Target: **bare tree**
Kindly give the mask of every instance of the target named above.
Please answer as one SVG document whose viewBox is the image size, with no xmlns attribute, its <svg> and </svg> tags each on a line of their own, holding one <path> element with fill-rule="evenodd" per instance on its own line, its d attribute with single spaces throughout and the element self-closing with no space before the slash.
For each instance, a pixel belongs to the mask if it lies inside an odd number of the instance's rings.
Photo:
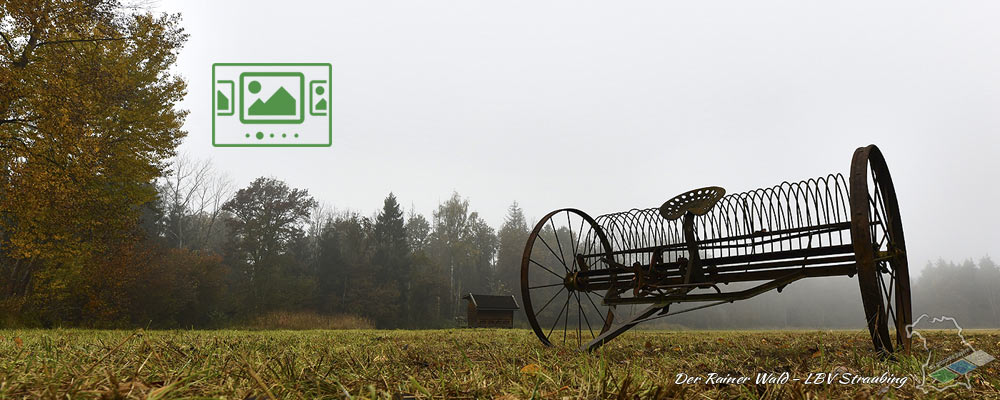
<svg viewBox="0 0 1000 400">
<path fill-rule="evenodd" d="M 223 203 L 229 199 L 233 192 L 232 182 L 226 175 L 217 173 L 211 161 L 206 159 L 194 159 L 186 154 L 180 154 L 173 160 L 171 170 L 160 186 L 161 198 L 164 204 L 165 220 L 165 233 L 172 244 L 179 248 L 205 247 L 215 233 Z"/>
</svg>

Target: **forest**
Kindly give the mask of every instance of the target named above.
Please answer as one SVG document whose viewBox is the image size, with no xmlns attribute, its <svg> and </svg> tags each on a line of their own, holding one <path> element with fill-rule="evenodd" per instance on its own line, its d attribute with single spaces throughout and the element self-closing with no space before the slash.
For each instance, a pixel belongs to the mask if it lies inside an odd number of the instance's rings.
<svg viewBox="0 0 1000 400">
<path fill-rule="evenodd" d="M 244 325 L 258 317 L 277 314 L 357 317 L 378 328 L 437 328 L 458 326 L 465 309 L 461 296 L 467 293 L 513 294 L 519 300 L 521 256 L 531 226 L 519 204 L 512 204 L 501 227 L 490 227 L 461 195 L 454 193 L 429 216 L 404 210 L 395 194 L 387 194 L 381 208 L 368 214 L 355 211 L 331 211 L 303 189 L 290 187 L 277 178 L 262 177 L 238 189 L 208 161 L 181 156 L 171 159 L 166 175 L 150 183 L 156 189 L 152 200 L 137 207 L 133 226 L 87 263 L 70 262 L 26 269 L 31 263 L 4 253 L 4 317 L 0 321 L 5 326 L 47 326 L 183 328 L 219 328 Z M 863 328 L 860 297 L 855 280 L 841 277 L 802 281 L 777 294 L 773 292 L 748 301 L 650 323 L 649 328 L 710 329 L 745 328 Z M 970 327 L 995 327 L 1000 318 L 999 268 L 988 256 L 975 261 L 929 263 L 913 282 L 914 312 L 954 316 Z M 519 313 L 517 324 L 527 326 Z"/>
</svg>

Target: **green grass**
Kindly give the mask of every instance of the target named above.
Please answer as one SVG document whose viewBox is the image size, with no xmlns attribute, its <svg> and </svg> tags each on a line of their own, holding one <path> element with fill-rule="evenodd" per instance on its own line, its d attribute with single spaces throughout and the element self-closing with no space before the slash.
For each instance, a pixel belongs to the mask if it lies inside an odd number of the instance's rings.
<svg viewBox="0 0 1000 400">
<path fill-rule="evenodd" d="M 848 372 L 874 376 L 886 371 L 901 376 L 920 373 L 920 362 L 914 357 L 883 361 L 873 355 L 867 333 L 856 331 L 638 331 L 625 334 L 595 353 L 587 354 L 566 348 L 545 348 L 527 330 L 452 330 L 412 331 L 342 330 L 335 331 L 166 331 L 0 330 L 0 398 L 226 398 L 230 399 L 389 398 L 395 396 L 466 398 L 853 398 L 1000 398 L 1000 360 L 972 372 L 972 390 L 963 388 L 925 395 L 910 382 L 899 390 L 882 385 L 806 385 L 800 382 L 777 385 L 673 384 L 678 372 L 695 376 L 713 373 L 754 376 L 758 372 L 791 372 L 793 377 L 805 378 L 809 372 Z M 965 331 L 974 346 L 995 355 L 1000 354 L 1000 331 Z M 937 346 L 958 348 L 958 342 L 949 335 L 930 333 Z"/>
</svg>

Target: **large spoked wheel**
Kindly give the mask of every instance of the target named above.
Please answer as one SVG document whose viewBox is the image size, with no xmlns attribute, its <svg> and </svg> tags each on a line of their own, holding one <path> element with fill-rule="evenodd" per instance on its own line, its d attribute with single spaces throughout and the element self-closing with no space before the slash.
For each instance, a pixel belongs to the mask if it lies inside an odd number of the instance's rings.
<svg viewBox="0 0 1000 400">
<path fill-rule="evenodd" d="M 850 178 L 851 232 L 858 272 L 858 279 L 868 327 L 876 352 L 891 353 L 894 349 L 906 352 L 910 350 L 911 341 L 906 332 L 906 328 L 912 321 L 910 297 L 910 288 L 905 243 L 894 186 L 883 156 L 877 146 L 872 145 L 857 149 L 853 158 Z"/>
<path fill-rule="evenodd" d="M 543 217 L 536 225 L 528 237 L 521 264 L 521 285 L 522 301 L 527 318 L 534 332 L 544 345 L 575 343 L 579 346 L 609 329 L 614 318 L 614 308 L 602 305 L 605 293 L 595 289 L 588 277 L 589 272 L 606 268 L 606 263 L 601 260 L 610 258 L 611 247 L 607 238 L 595 220 L 580 210 L 568 208 L 554 211 Z"/>
</svg>

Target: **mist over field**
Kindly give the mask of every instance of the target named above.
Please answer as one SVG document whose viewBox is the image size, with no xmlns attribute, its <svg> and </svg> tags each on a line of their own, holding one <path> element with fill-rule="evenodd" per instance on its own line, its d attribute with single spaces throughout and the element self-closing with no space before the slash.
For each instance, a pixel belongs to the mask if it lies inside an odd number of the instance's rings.
<svg viewBox="0 0 1000 400">
<path fill-rule="evenodd" d="M 542 398 L 631 399 L 1000 398 L 1000 210 L 1000 118 L 1000 23 L 1000 2 L 898 0 L 819 2 L 776 0 L 695 2 L 563 0 L 504 1 L 0 0 L 0 399 L 323 399 Z"/>
<path fill-rule="evenodd" d="M 109 2 L 5 2 L 0 20 L 0 85 L 0 327 L 257 327 L 265 321 L 347 321 L 344 325 L 386 328 L 437 328 L 458 326 L 467 293 L 520 295 L 521 257 L 529 231 L 543 214 L 560 207 L 578 207 L 594 214 L 655 206 L 687 189 L 720 183 L 734 192 L 846 170 L 852 149 L 873 142 L 883 147 L 894 176 L 907 237 L 915 313 L 949 314 L 972 326 L 997 326 L 999 271 L 989 256 L 997 250 L 996 171 L 995 75 L 1000 59 L 986 49 L 997 35 L 994 8 L 898 4 L 851 12 L 851 4 L 803 6 L 771 1 L 789 17 L 734 2 L 723 5 L 550 3 L 543 6 L 430 3 L 423 7 L 396 3 L 391 12 L 363 3 L 289 3 L 263 14 L 271 4 L 170 1 L 148 4 Z M 244 60 L 249 53 L 271 61 L 321 61 L 333 64 L 334 147 L 326 149 L 225 149 L 210 147 L 206 78 L 211 63 Z M 864 322 L 855 279 L 827 278 L 796 282 L 783 293 L 657 321 L 653 326 L 688 328 L 859 328 Z M 243 29 L 266 22 L 269 30 Z"/>
</svg>

